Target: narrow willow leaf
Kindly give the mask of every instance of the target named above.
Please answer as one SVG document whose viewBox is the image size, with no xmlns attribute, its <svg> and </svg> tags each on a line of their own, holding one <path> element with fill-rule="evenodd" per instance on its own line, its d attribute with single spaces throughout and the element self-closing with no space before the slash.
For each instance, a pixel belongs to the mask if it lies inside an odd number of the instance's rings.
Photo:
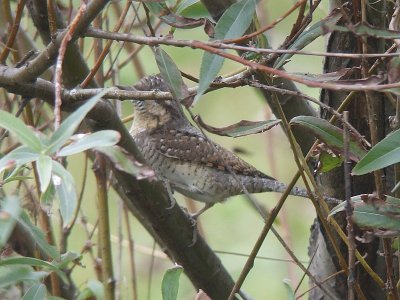
<svg viewBox="0 0 400 300">
<path fill-rule="evenodd" d="M 8 257 L 10 258 L 5 258 L 1 260 L 0 261 L 0 267 L 2 266 L 19 265 L 28 265 L 34 267 L 39 267 L 48 269 L 53 272 L 57 273 L 57 275 L 65 282 L 63 283 L 68 283 L 68 280 L 64 272 L 63 272 L 57 267 L 49 262 L 34 258 L 28 257 Z"/>
<path fill-rule="evenodd" d="M 219 20 L 215 28 L 215 39 L 219 40 L 236 38 L 242 36 L 246 31 L 250 25 L 255 11 L 256 4 L 256 0 L 241 0 L 230 6 L 224 13 Z M 194 101 L 198 100 L 201 96 L 208 88 L 215 78 L 222 67 L 224 58 L 208 52 L 204 52 L 200 70 L 199 87 Z"/>
<path fill-rule="evenodd" d="M 353 169 L 352 172 L 353 175 L 362 175 L 379 169 L 384 168 L 390 165 L 400 162 L 400 128 L 390 134 L 372 148 L 357 164 Z"/>
<path fill-rule="evenodd" d="M 39 271 L 35 272 L 31 267 L 25 266 L 21 266 L 5 267 L 0 267 L 0 289 L 8 286 L 17 284 L 23 282 L 39 282 L 49 274 L 48 272 Z"/>
<path fill-rule="evenodd" d="M 323 35 L 331 28 L 335 26 L 342 16 L 342 14 L 338 11 L 334 11 L 332 14 L 308 28 L 300 34 L 297 38 L 287 50 L 300 50 L 312 42 L 317 38 Z M 277 59 L 274 64 L 274 68 L 281 68 L 285 62 L 293 56 L 293 53 L 284 54 Z"/>
<path fill-rule="evenodd" d="M 204 52 L 200 69 L 200 78 L 199 85 L 197 93 L 195 97 L 196 102 L 205 92 L 216 77 L 218 73 L 221 69 L 223 65 L 224 61 L 224 57 L 210 53 L 211 52 Z"/>
<path fill-rule="evenodd" d="M 230 39 L 237 38 L 243 35 L 246 31 L 250 25 L 255 11 L 256 5 L 256 1 L 252 0 L 241 0 L 231 5 L 223 14 L 219 20 L 215 28 L 215 38 L 219 40 L 226 39 Z"/>
<path fill-rule="evenodd" d="M 251 121 L 243 120 L 235 124 L 226 127 L 218 128 L 208 125 L 204 123 L 200 116 L 196 116 L 195 119 L 199 124 L 201 126 L 205 129 L 210 132 L 221 136 L 238 137 L 261 133 L 267 131 L 281 122 L 279 119 L 275 120 L 261 121 Z"/>
<path fill-rule="evenodd" d="M 343 153 L 343 130 L 331 124 L 327 121 L 323 119 L 310 116 L 299 116 L 294 118 L 290 122 L 291 124 L 300 126 L 309 131 L 317 138 L 324 142 L 334 153 Z M 359 161 L 366 153 L 361 143 L 357 138 L 350 134 L 350 141 L 349 145 L 350 151 L 350 158 L 354 161 Z"/>
<path fill-rule="evenodd" d="M 9 153 L 0 159 L 0 172 L 7 168 L 16 166 L 17 168 L 22 165 L 29 163 L 38 159 L 39 155 L 39 153 L 31 149 L 26 146 L 20 146 Z"/>
<path fill-rule="evenodd" d="M 162 282 L 162 299 L 165 300 L 176 300 L 177 298 L 179 287 L 179 279 L 184 269 L 180 266 L 178 265 L 170 269 L 168 269 L 164 275 Z"/>
<path fill-rule="evenodd" d="M 57 156 L 67 156 L 82 152 L 91 149 L 95 147 L 103 147 L 112 146 L 118 143 L 120 136 L 119 132 L 112 130 L 104 130 L 90 134 L 80 134 L 72 137 L 73 142 L 67 146 L 63 147 L 57 154 Z"/>
<path fill-rule="evenodd" d="M 363 205 L 356 208 L 353 214 L 353 219 L 356 224 L 360 227 L 365 228 L 373 228 L 383 230 L 394 230 L 400 232 L 400 222 L 398 214 L 383 213 L 379 208 L 372 205 Z"/>
<path fill-rule="evenodd" d="M 94 149 L 100 152 L 107 156 L 114 164 L 114 167 L 129 174 L 133 175 L 139 179 L 145 178 L 149 177 L 154 176 L 154 171 L 147 169 L 140 165 L 120 147 L 118 146 L 113 146 L 109 147 L 98 147 Z"/>
<path fill-rule="evenodd" d="M 34 131 L 26 126 L 21 120 L 15 117 L 11 114 L 5 111 L 0 110 L 0 127 L 1 127 L 7 130 L 17 138 L 21 144 L 22 144 L 39 153 L 42 149 L 42 145 L 39 139 L 36 135 Z"/>
<path fill-rule="evenodd" d="M 95 96 L 90 99 L 84 104 L 78 108 L 75 112 L 70 115 L 62 122 L 60 126 L 53 134 L 50 139 L 49 145 L 46 149 L 46 154 L 53 154 L 58 151 L 61 147 L 73 134 L 89 111 L 92 109 L 105 93 L 107 93 L 109 89 L 105 89 Z"/>
<path fill-rule="evenodd" d="M 332 209 L 329 215 L 329 217 L 330 217 L 336 214 L 345 210 L 346 205 L 346 201 L 343 201 Z M 359 195 L 351 197 L 351 203 L 354 205 L 358 204 L 363 203 L 363 200 L 361 199 L 361 195 Z"/>
<path fill-rule="evenodd" d="M 2 183 L 4 185 L 10 182 L 17 181 L 24 181 L 28 180 L 33 179 L 33 177 L 27 176 L 10 176 L 6 178 Z"/>
<path fill-rule="evenodd" d="M 40 155 L 37 161 L 37 169 L 39 177 L 40 185 L 40 189 L 42 193 L 45 192 L 50 183 L 52 171 L 52 160 L 49 156 L 45 155 L 41 154 L 43 155 Z"/>
<path fill-rule="evenodd" d="M 52 181 L 51 179 L 46 190 L 41 195 L 40 200 L 43 205 L 51 207 L 53 201 L 55 197 L 56 192 L 55 187 Z"/>
<path fill-rule="evenodd" d="M 311 81 L 318 82 L 334 82 L 339 80 L 344 77 L 348 77 L 347 78 L 357 70 L 357 68 L 343 68 L 338 71 L 320 74 L 300 73 L 297 72 L 293 73 L 287 73 L 294 76 L 298 78 L 300 78 Z M 339 82 L 342 83 L 342 81 Z"/>
<path fill-rule="evenodd" d="M 185 10 L 191 6 L 195 4 L 200 2 L 200 0 L 182 0 L 184 1 L 180 1 L 180 2 L 176 8 L 176 12 L 180 13 L 181 12 Z"/>
<path fill-rule="evenodd" d="M 359 195 L 351 198 L 351 202 L 354 209 L 353 212 L 353 221 L 360 227 L 370 229 L 374 229 L 382 231 L 384 230 L 391 231 L 400 232 L 400 199 L 395 198 L 390 196 L 386 196 L 386 201 L 372 197 L 369 195 Z M 346 202 L 344 202 L 333 208 L 329 216 L 331 216 L 345 210 Z"/>
<path fill-rule="evenodd" d="M 318 169 L 318 172 L 324 173 L 329 171 L 340 166 L 343 162 L 343 158 L 339 156 L 335 156 L 327 152 L 323 151 L 319 154 L 319 161 L 320 165 Z"/>
<path fill-rule="evenodd" d="M 204 19 L 194 19 L 190 18 L 177 14 L 170 10 L 164 1 L 160 1 L 158 2 L 146 2 L 146 6 L 151 12 L 159 17 L 163 21 L 167 24 L 173 27 L 178 28 L 194 28 L 200 26 L 204 24 L 206 20 Z"/>
<path fill-rule="evenodd" d="M 209 12 L 207 10 L 203 4 L 200 0 L 184 0 L 179 3 L 179 4 L 176 9 L 176 12 L 183 16 L 188 17 L 194 18 L 195 17 L 199 18 L 201 17 L 205 17 L 209 18 L 210 16 Z"/>
<path fill-rule="evenodd" d="M 47 292 L 46 287 L 44 284 L 38 283 L 39 284 L 35 284 L 30 287 L 23 297 L 22 300 L 41 300 L 46 299 L 46 296 Z"/>
<path fill-rule="evenodd" d="M 68 264 L 71 262 L 79 260 L 82 258 L 82 254 L 73 251 L 69 251 L 61 255 L 60 261 L 54 261 L 51 263 L 57 267 L 57 268 L 62 269 L 67 268 Z"/>
<path fill-rule="evenodd" d="M 20 202 L 19 198 L 15 196 L 11 196 L 4 199 L 0 203 L 0 250 L 7 243 L 8 239 L 14 228 L 18 218 L 22 210 L 20 206 Z"/>
<path fill-rule="evenodd" d="M 380 28 L 372 26 L 368 24 L 358 24 L 356 25 L 351 27 L 351 29 L 347 27 L 343 26 L 336 25 L 332 27 L 328 28 L 328 30 L 324 33 L 328 33 L 333 31 L 344 32 L 351 32 L 358 36 L 365 36 L 386 39 L 399 39 L 400 37 L 400 32 L 387 29 L 388 28 Z"/>
<path fill-rule="evenodd" d="M 60 255 L 55 246 L 49 245 L 45 238 L 44 233 L 31 222 L 28 216 L 25 212 L 22 212 L 18 220 L 18 224 L 24 232 L 30 236 L 32 240 L 36 242 L 36 246 L 39 248 L 51 258 L 54 259 L 58 260 L 60 259 Z"/>
<path fill-rule="evenodd" d="M 72 220 L 74 216 L 77 205 L 77 195 L 76 191 L 74 178 L 72 176 L 62 165 L 55 161 L 53 161 L 53 183 L 55 187 L 60 203 L 60 212 L 64 223 L 64 227 L 68 226 Z"/>
<path fill-rule="evenodd" d="M 91 290 L 93 294 L 96 298 L 96 300 L 101 300 L 105 299 L 104 292 L 104 285 L 100 282 L 96 280 L 89 280 L 87 284 L 87 287 Z"/>
<path fill-rule="evenodd" d="M 186 87 L 184 83 L 180 72 L 174 61 L 171 58 L 162 48 L 158 46 L 154 47 L 154 51 L 157 64 L 163 78 L 168 87 L 172 94 L 175 99 L 180 100 L 188 96 L 188 92 Z"/>
</svg>

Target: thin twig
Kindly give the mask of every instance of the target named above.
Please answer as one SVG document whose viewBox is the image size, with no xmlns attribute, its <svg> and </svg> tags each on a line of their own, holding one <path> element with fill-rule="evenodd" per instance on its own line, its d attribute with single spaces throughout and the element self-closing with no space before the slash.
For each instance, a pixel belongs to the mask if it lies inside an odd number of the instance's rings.
<svg viewBox="0 0 400 300">
<path fill-rule="evenodd" d="M 56 16 L 55 5 L 54 0 L 47 0 L 47 9 L 48 21 L 50 33 L 51 40 L 54 40 L 56 37 L 57 29 Z"/>
<path fill-rule="evenodd" d="M 81 84 L 81 88 L 85 88 L 90 82 L 99 69 L 105 57 L 108 53 L 113 41 L 109 40 L 104 47 L 104 48 L 94 64 L 94 66 Z M 113 32 L 117 32 L 121 27 L 127 15 L 129 8 L 130 5 L 132 1 L 128 0 L 123 10 L 117 23 L 114 27 Z"/>
<path fill-rule="evenodd" d="M 138 36 L 126 33 L 116 33 L 104 31 L 93 28 L 89 28 L 85 31 L 84 36 L 120 41 L 131 42 L 136 44 L 152 46 L 157 45 L 163 45 L 179 47 L 186 47 L 193 48 L 202 47 L 197 45 L 203 45 L 218 49 L 223 49 L 236 50 L 244 52 L 253 52 L 259 54 L 290 54 L 314 56 L 350 58 L 358 59 L 365 58 L 398 57 L 400 54 L 396 53 L 369 53 L 365 54 L 361 53 L 344 53 L 322 52 L 282 49 L 271 49 L 259 48 L 252 46 L 244 46 L 227 44 L 217 40 L 208 42 L 207 41 L 187 40 L 174 39 L 169 37 L 162 36 L 158 37 L 150 37 Z"/>
<path fill-rule="evenodd" d="M 137 282 L 136 273 L 135 252 L 135 246 L 134 241 L 132 237 L 132 234 L 129 219 L 128 209 L 124 206 L 124 211 L 123 209 L 127 233 L 128 244 L 129 250 L 129 259 L 130 263 L 131 275 L 132 300 L 137 300 L 138 298 Z"/>
<path fill-rule="evenodd" d="M 5 64 L 7 58 L 13 45 L 18 32 L 20 23 L 22 18 L 22 13 L 26 3 L 26 0 L 20 0 L 18 2 L 15 19 L 11 28 L 11 30 L 6 43 L 5 47 L 0 55 L 0 64 Z M 4 1 L 7 2 L 9 5 L 9 1 Z"/>
<path fill-rule="evenodd" d="M 61 111 L 60 111 L 62 103 L 62 96 L 61 98 L 62 90 L 62 64 L 65 54 L 67 46 L 69 42 L 72 38 L 79 22 L 86 10 L 86 4 L 83 3 L 80 8 L 77 14 L 71 24 L 66 34 L 62 40 L 60 45 L 59 54 L 57 58 L 56 64 L 55 79 L 55 96 L 54 113 L 55 117 L 54 126 L 56 130 L 59 126 L 61 121 Z"/>
<path fill-rule="evenodd" d="M 299 7 L 306 3 L 307 0 L 298 0 L 294 5 L 281 16 L 271 23 L 266 26 L 263 27 L 256 31 L 238 38 L 232 39 L 223 40 L 224 43 L 228 44 L 243 43 L 251 38 L 264 33 L 265 32 L 273 28 L 282 21 L 286 19 L 289 15 Z"/>
<path fill-rule="evenodd" d="M 355 280 L 355 250 L 356 246 L 355 241 L 355 237 L 352 218 L 353 216 L 353 208 L 351 202 L 351 180 L 350 176 L 351 172 L 351 163 L 349 149 L 349 131 L 347 127 L 344 127 L 343 135 L 344 145 L 344 170 L 345 190 L 346 206 L 345 210 L 346 212 L 347 228 L 348 242 L 348 266 L 349 270 L 347 284 L 348 282 L 348 300 L 354 300 L 355 298 L 354 290 Z M 349 118 L 349 112 L 345 111 L 343 114 L 345 121 L 348 122 Z"/>
</svg>

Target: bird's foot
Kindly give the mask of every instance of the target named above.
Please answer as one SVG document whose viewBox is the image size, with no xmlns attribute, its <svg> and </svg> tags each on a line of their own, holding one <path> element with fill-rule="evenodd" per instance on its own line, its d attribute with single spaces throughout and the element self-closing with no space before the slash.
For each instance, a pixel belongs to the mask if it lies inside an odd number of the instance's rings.
<svg viewBox="0 0 400 300">
<path fill-rule="evenodd" d="M 192 240 L 188 247 L 193 247 L 197 241 L 198 237 L 197 221 L 197 217 L 193 215 L 196 215 L 191 213 L 186 209 L 187 208 L 182 207 L 183 210 L 188 217 L 188 220 L 189 218 L 191 224 L 190 224 L 193 229 L 192 236 Z"/>
<path fill-rule="evenodd" d="M 165 209 L 169 210 L 173 208 L 176 204 L 176 201 L 173 195 L 173 190 L 172 192 L 171 186 L 168 180 L 164 179 L 162 179 L 163 182 L 168 194 L 170 201 L 170 206 L 169 206 Z"/>
</svg>

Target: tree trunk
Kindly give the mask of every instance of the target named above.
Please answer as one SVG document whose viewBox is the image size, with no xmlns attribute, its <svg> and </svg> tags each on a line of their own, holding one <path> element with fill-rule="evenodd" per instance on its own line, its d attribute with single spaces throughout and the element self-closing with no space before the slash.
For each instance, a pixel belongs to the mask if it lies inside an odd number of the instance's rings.
<svg viewBox="0 0 400 300">
<path fill-rule="evenodd" d="M 330 275 L 341 270 L 336 254 L 323 229 L 320 220 L 316 220 L 311 230 L 312 232 L 310 240 L 309 253 L 310 258 L 313 257 L 310 271 L 317 277 L 319 281 L 323 281 Z M 370 133 L 368 111 L 366 103 L 366 93 L 356 93 L 346 110 L 350 112 L 350 123 L 363 135 L 370 141 Z M 371 268 L 377 272 L 382 279 L 386 279 L 385 259 L 380 253 L 382 246 L 382 241 L 377 238 L 368 243 L 357 242 L 357 249 L 366 259 Z M 362 53 L 362 46 L 361 39 L 350 33 L 335 32 L 330 35 L 327 46 L 327 52 L 340 53 Z M 369 97 L 373 103 L 373 113 L 377 121 L 379 139 L 383 138 L 390 129 L 387 121 L 389 115 L 393 115 L 394 109 L 389 102 L 384 100 L 384 93 L 369 93 Z M 337 168 L 327 173 L 321 174 L 318 178 L 321 189 L 324 193 L 340 199 L 344 199 L 344 168 Z M 385 293 L 367 273 L 361 265 L 356 265 L 356 280 L 361 286 L 363 292 L 367 299 L 385 299 Z M 369 24 L 382 28 L 387 28 L 387 15 L 388 9 L 385 5 L 385 0 L 367 4 L 367 20 Z M 325 59 L 324 72 L 334 72 L 344 68 L 356 67 L 364 65 L 367 70 L 374 64 L 373 58 L 364 62 L 359 60 L 333 57 L 329 57 Z M 352 176 L 351 181 L 352 195 L 375 192 L 375 183 L 372 173 L 364 176 Z M 337 295 L 338 299 L 347 299 L 347 275 L 341 273 L 323 284 Z M 341 105 L 344 99 L 348 96 L 348 92 L 322 90 L 321 101 L 336 109 Z M 378 39 L 368 38 L 367 43 L 368 53 L 382 53 L 386 50 L 384 41 Z M 351 15 L 353 24 L 360 22 L 361 15 L 360 7 L 354 7 L 350 5 L 348 11 Z M 311 290 L 310 299 L 328 299 L 319 288 Z M 344 257 L 347 258 L 348 250 L 344 242 L 336 235 L 336 240 Z M 343 214 L 334 217 L 346 233 L 346 218 Z M 393 176 L 389 176 L 390 170 L 386 170 L 387 184 L 393 184 Z M 330 119 L 330 115 L 322 112 L 321 116 L 326 119 Z M 356 236 L 362 236 L 360 229 L 355 231 Z M 346 1 L 335 1 L 343 5 Z M 362 72 L 354 76 L 361 78 Z"/>
</svg>

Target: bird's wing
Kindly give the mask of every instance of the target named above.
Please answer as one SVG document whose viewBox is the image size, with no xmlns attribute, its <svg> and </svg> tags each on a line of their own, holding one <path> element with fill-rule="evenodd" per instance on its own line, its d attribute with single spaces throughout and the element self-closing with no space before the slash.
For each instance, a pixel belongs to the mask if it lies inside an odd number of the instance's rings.
<svg viewBox="0 0 400 300">
<path fill-rule="evenodd" d="M 172 129 L 167 132 L 163 131 L 153 132 L 150 138 L 154 140 L 157 147 L 157 151 L 167 157 L 179 160 L 192 162 L 204 165 L 212 168 L 216 168 L 222 171 L 229 172 L 228 165 L 235 174 L 241 175 L 256 176 L 275 180 L 275 179 L 259 171 L 254 167 L 243 160 L 230 151 L 206 138 L 199 132 L 192 127 L 189 127 L 181 129 Z"/>
</svg>

